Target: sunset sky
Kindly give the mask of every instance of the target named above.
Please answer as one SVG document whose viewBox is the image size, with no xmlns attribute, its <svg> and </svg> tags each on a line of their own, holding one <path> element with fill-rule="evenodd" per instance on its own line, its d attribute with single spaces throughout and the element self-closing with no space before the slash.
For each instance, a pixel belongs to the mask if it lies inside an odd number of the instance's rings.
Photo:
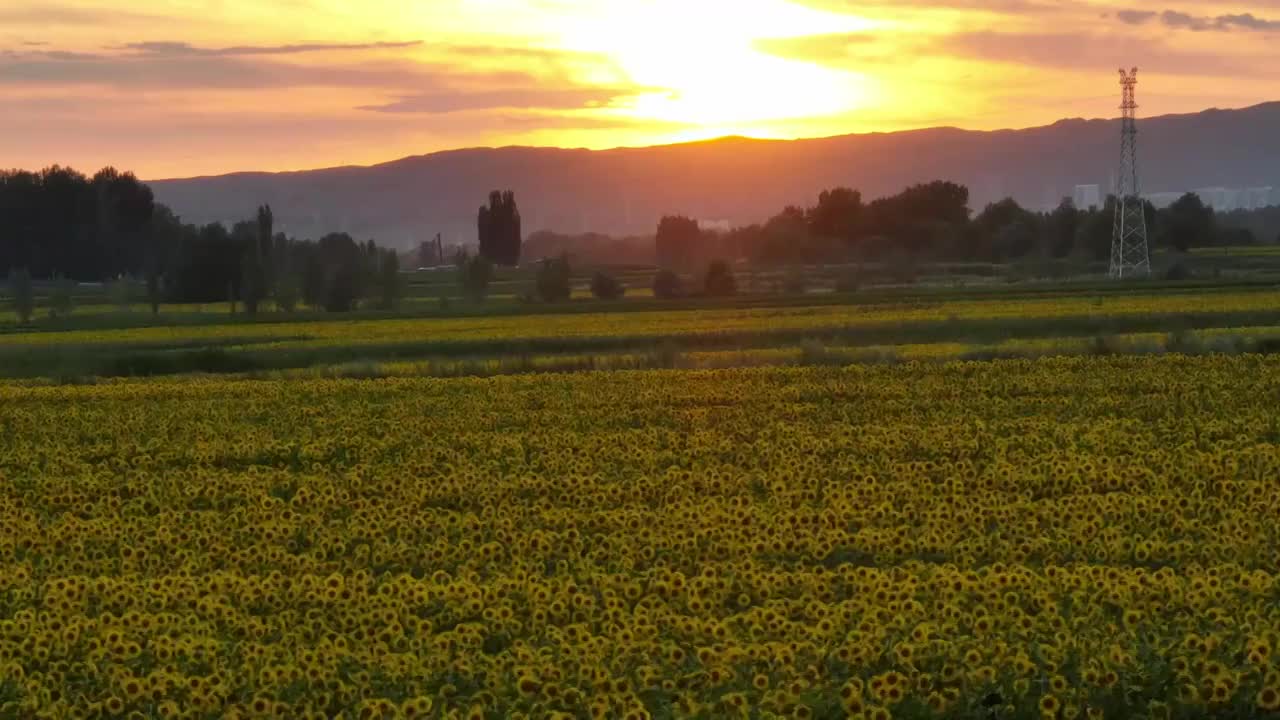
<svg viewBox="0 0 1280 720">
<path fill-rule="evenodd" d="M 1142 115 L 1250 105 L 1280 98 L 1280 0 L 1234 3 L 1137 0 L 1127 3 L 1036 0 L 494 0 L 0 0 L 0 166 L 38 168 L 58 162 L 89 171 L 110 163 L 152 179 L 245 170 L 279 170 L 373 163 L 455 147 L 521 144 L 595 148 L 655 144 L 732 134 L 786 138 L 950 125 L 976 129 L 1032 126 L 1065 117 L 1109 117 L 1118 114 L 1117 66 L 1140 65 Z"/>
</svg>

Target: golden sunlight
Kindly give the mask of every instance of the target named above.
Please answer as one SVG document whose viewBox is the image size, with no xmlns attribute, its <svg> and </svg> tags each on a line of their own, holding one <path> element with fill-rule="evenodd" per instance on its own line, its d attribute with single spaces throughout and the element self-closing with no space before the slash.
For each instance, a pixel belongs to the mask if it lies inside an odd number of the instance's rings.
<svg viewBox="0 0 1280 720">
<path fill-rule="evenodd" d="M 874 82 L 864 74 L 771 56 L 753 47 L 757 40 L 834 33 L 861 32 L 882 24 L 848 15 L 827 13 L 778 0 L 742 0 L 730 8 L 718 3 L 693 4 L 679 0 L 656 0 L 652 2 L 610 6 L 607 11 L 575 22 L 562 41 L 566 47 L 609 54 L 634 84 L 652 89 L 613 111 L 630 117 L 697 126 L 688 135 L 706 136 L 724 134 L 774 135 L 769 124 L 787 118 L 828 116 L 846 112 L 874 102 L 878 91 Z"/>
</svg>

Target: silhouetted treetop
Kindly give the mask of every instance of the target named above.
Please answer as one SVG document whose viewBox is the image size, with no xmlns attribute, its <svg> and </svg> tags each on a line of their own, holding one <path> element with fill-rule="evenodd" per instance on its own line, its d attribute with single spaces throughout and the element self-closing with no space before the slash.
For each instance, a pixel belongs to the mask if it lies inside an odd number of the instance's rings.
<svg viewBox="0 0 1280 720">
<path fill-rule="evenodd" d="M 514 266 L 519 265 L 522 239 L 521 220 L 513 191 L 500 192 L 495 190 L 490 195 L 488 204 L 480 207 L 477 219 L 479 246 L 479 253 L 495 265 Z"/>
</svg>

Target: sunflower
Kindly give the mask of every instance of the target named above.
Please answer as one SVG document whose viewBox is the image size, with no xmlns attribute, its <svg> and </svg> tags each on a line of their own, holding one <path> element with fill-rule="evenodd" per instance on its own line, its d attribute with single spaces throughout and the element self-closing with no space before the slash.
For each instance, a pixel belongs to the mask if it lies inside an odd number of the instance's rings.
<svg viewBox="0 0 1280 720">
<path fill-rule="evenodd" d="M 1280 709 L 1280 689 L 1273 686 L 1267 686 L 1260 689 L 1255 698 L 1257 707 L 1261 710 L 1268 712 L 1274 712 Z"/>
<path fill-rule="evenodd" d="M 541 689 L 541 684 L 533 677 L 529 675 L 521 675 L 517 681 L 516 686 L 521 695 L 528 697 L 537 696 Z"/>
</svg>

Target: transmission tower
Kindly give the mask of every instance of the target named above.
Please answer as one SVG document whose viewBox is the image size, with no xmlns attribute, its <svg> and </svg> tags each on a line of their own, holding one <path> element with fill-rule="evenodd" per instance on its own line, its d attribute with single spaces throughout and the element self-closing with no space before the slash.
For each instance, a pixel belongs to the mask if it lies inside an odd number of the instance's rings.
<svg viewBox="0 0 1280 720">
<path fill-rule="evenodd" d="M 1109 276 L 1115 279 L 1150 276 L 1151 271 L 1144 201 L 1140 193 L 1137 153 L 1136 95 L 1137 67 L 1130 71 L 1120 70 L 1120 83 L 1123 89 L 1121 161 L 1116 196 L 1116 204 Z"/>
</svg>

